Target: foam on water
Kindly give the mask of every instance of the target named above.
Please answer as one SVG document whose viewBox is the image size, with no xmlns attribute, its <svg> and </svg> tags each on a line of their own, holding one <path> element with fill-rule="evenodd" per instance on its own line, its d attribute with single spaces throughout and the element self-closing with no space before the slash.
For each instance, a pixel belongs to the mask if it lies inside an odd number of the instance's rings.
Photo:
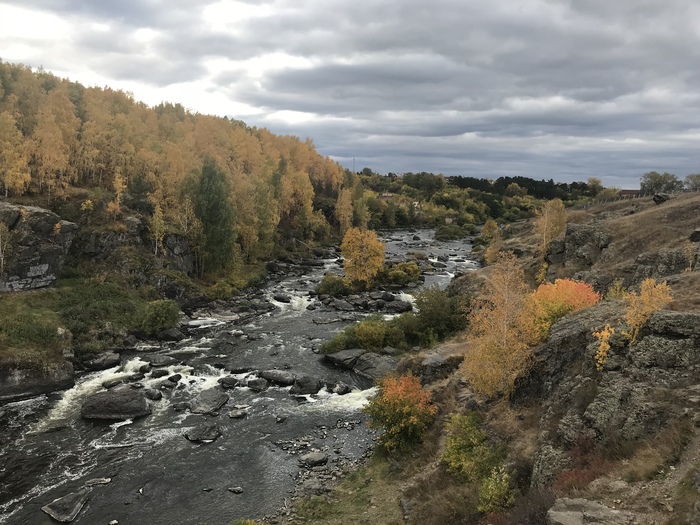
<svg viewBox="0 0 700 525">
<path fill-rule="evenodd" d="M 348 412 L 356 412 L 361 411 L 371 398 L 375 396 L 377 392 L 377 388 L 373 387 L 365 390 L 356 389 L 349 393 L 342 396 L 334 393 L 329 392 L 325 389 L 320 391 L 315 398 L 304 396 L 311 402 L 302 404 L 292 409 L 292 412 L 308 412 L 312 411 L 325 412 L 335 412 L 339 411 Z"/>
</svg>

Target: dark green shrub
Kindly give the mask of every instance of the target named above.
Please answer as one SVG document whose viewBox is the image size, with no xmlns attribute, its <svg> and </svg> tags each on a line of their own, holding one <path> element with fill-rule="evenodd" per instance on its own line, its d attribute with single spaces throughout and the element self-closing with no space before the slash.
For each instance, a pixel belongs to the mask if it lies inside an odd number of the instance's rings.
<svg viewBox="0 0 700 525">
<path fill-rule="evenodd" d="M 350 291 L 344 279 L 340 276 L 330 273 L 326 273 L 316 289 L 317 293 L 323 295 L 329 295 L 335 297 L 347 295 L 351 292 Z"/>
<path fill-rule="evenodd" d="M 505 457 L 505 448 L 501 445 L 492 444 L 486 431 L 480 427 L 478 415 L 472 412 L 466 415 L 454 414 L 446 425 L 447 437 L 445 450 L 441 459 L 446 463 L 449 471 L 462 477 L 469 481 L 480 481 L 487 477 L 494 468 L 498 467 Z"/>
<path fill-rule="evenodd" d="M 175 327 L 179 320 L 180 311 L 177 303 L 169 300 L 159 300 L 150 302 L 146 306 L 142 327 L 144 331 L 151 335 L 154 335 L 164 330 Z"/>
<path fill-rule="evenodd" d="M 355 329 L 355 334 L 361 348 L 369 350 L 377 350 L 383 348 L 385 345 L 385 339 L 387 327 L 387 323 L 381 319 L 375 317 L 363 321 L 358 324 Z"/>
<path fill-rule="evenodd" d="M 463 228 L 456 224 L 452 224 L 448 225 L 443 225 L 437 228 L 435 234 L 435 239 L 439 241 L 459 240 L 463 238 L 467 235 L 469 230 Z"/>
<path fill-rule="evenodd" d="M 469 301 L 463 296 L 449 296 L 446 291 L 441 290 L 435 285 L 420 291 L 416 296 L 415 303 L 418 310 L 417 316 L 418 324 L 417 330 L 421 335 L 423 341 L 428 343 L 428 335 L 431 330 L 434 337 L 439 341 L 465 328 L 467 324 L 467 309 Z"/>
</svg>

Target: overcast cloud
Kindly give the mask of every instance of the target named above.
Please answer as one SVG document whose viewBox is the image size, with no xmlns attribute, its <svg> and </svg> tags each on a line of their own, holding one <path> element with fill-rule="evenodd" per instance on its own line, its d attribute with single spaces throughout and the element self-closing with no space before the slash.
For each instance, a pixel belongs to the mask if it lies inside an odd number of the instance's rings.
<svg viewBox="0 0 700 525">
<path fill-rule="evenodd" d="M 651 170 L 675 172 L 680 177 L 700 171 L 700 4 L 686 0 L 432 0 L 349 2 L 345 0 L 213 1 L 197 0 L 0 0 L 0 59 L 43 68 L 86 84 L 108 85 L 133 92 L 136 98 L 153 105 L 165 100 L 180 103 L 196 111 L 234 117 L 281 134 L 313 138 L 318 150 L 349 167 L 369 167 L 378 172 L 427 171 L 492 178 L 510 174 L 572 182 L 597 175 L 608 185 L 637 188 L 641 174 Z"/>
</svg>

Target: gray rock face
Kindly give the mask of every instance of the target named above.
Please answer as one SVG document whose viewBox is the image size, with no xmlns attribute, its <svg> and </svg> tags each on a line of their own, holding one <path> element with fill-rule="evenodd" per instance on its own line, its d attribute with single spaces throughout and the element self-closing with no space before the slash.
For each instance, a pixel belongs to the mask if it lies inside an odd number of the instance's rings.
<svg viewBox="0 0 700 525">
<path fill-rule="evenodd" d="M 190 412 L 197 414 L 208 414 L 216 411 L 229 401 L 229 396 L 216 388 L 212 388 L 201 392 L 192 400 L 189 403 Z"/>
<path fill-rule="evenodd" d="M 286 386 L 293 385 L 295 381 L 296 377 L 293 373 L 287 371 L 281 370 L 265 370 L 260 373 L 260 376 L 268 381 L 279 385 Z"/>
<path fill-rule="evenodd" d="M 369 378 L 376 381 L 382 378 L 388 374 L 395 371 L 398 366 L 398 361 L 390 356 L 369 352 L 362 355 L 358 358 L 354 368 L 356 372 Z"/>
<path fill-rule="evenodd" d="M 301 376 L 296 378 L 294 384 L 290 390 L 290 394 L 295 395 L 305 395 L 318 393 L 324 386 L 324 381 L 318 379 L 310 376 Z"/>
<path fill-rule="evenodd" d="M 88 499 L 89 489 L 84 489 L 76 493 L 69 494 L 57 499 L 40 509 L 57 521 L 64 523 L 68 523 L 74 520 L 80 512 Z"/>
<path fill-rule="evenodd" d="M 590 268 L 598 259 L 611 242 L 610 236 L 597 226 L 588 224 L 577 224 L 569 223 L 567 227 L 564 241 L 554 241 L 550 246 L 547 262 L 551 264 L 562 264 L 566 267 L 578 270 Z"/>
<path fill-rule="evenodd" d="M 27 206 L 18 206 L 5 202 L 0 202 L 0 222 L 4 223 L 13 235 L 13 245 L 12 254 L 6 262 L 4 271 L 0 276 L 0 291 L 15 291 L 33 289 L 49 286 L 60 276 L 62 266 L 69 249 L 78 230 L 78 225 L 62 220 L 59 216 L 45 209 Z"/>
<path fill-rule="evenodd" d="M 192 274 L 194 270 L 194 256 L 185 236 L 174 234 L 168 234 L 162 239 L 163 251 L 164 257 L 170 261 L 173 269 L 188 274 Z"/>
<path fill-rule="evenodd" d="M 610 300 L 562 319 L 552 327 L 549 340 L 535 350 L 535 361 L 527 377 L 518 381 L 514 398 L 516 402 L 542 398 L 542 416 L 532 475 L 532 486 L 543 488 L 550 486 L 559 472 L 569 467 L 572 460 L 571 449 L 582 439 L 603 447 L 621 442 L 635 443 L 646 439 L 683 415 L 682 407 L 694 396 L 689 386 L 700 383 L 700 315 L 693 313 L 663 311 L 655 313 L 640 334 L 637 344 L 630 349 L 626 340 L 617 334 L 610 339 L 611 348 L 602 372 L 596 370 L 595 357 L 598 345 L 591 333 L 608 323 L 619 328 L 624 307 L 620 301 Z"/>
<path fill-rule="evenodd" d="M 205 425 L 200 425 L 190 430 L 185 433 L 185 438 L 193 442 L 212 442 L 222 435 L 221 429 L 215 424 L 203 424 Z"/>
<path fill-rule="evenodd" d="M 611 509 L 603 505 L 596 502 L 579 498 L 574 499 L 564 498 L 556 499 L 554 506 L 547 512 L 547 521 L 548 525 L 628 525 L 631 521 L 632 515 L 628 513 Z"/>
<path fill-rule="evenodd" d="M 22 368 L 12 365 L 0 365 L 0 402 L 14 401 L 69 388 L 75 384 L 73 367 L 71 363 L 64 361 L 49 366 L 43 369 L 27 368 Z"/>
<path fill-rule="evenodd" d="M 81 409 L 82 418 L 89 419 L 121 420 L 132 419 L 148 415 L 152 412 L 143 394 L 137 390 L 129 388 L 121 388 L 104 392 L 99 392 L 87 398 L 84 402 Z"/>
<path fill-rule="evenodd" d="M 120 364 L 121 359 L 119 354 L 112 352 L 107 352 L 92 360 L 86 363 L 86 367 L 92 370 L 103 370 L 117 366 Z"/>
</svg>

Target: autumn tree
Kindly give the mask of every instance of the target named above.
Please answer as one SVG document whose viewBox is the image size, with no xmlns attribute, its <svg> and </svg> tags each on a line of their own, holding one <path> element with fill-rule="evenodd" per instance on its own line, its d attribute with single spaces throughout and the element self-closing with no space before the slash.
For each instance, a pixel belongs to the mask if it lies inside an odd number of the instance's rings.
<svg viewBox="0 0 700 525">
<path fill-rule="evenodd" d="M 30 173 L 27 162 L 26 150 L 22 140 L 22 134 L 17 127 L 15 119 L 9 112 L 2 112 L 0 115 L 0 181 L 4 189 L 5 197 L 10 191 L 20 194 L 24 192 L 30 180 Z"/>
<path fill-rule="evenodd" d="M 625 306 L 624 318 L 629 330 L 623 334 L 628 338 L 631 347 L 636 343 L 640 330 L 649 320 L 653 313 L 661 309 L 671 302 L 672 298 L 669 286 L 664 282 L 658 284 L 654 278 L 647 278 L 642 282 L 639 293 L 629 293 L 624 297 Z"/>
<path fill-rule="evenodd" d="M 344 187 L 339 193 L 335 209 L 335 213 L 339 226 L 341 235 L 344 235 L 352 226 L 353 218 L 353 214 L 352 191 Z"/>
<path fill-rule="evenodd" d="M 537 335 L 531 320 L 524 313 L 524 307 L 528 291 L 517 257 L 511 252 L 500 253 L 497 261 L 493 266 L 491 277 L 484 287 L 481 299 L 475 303 L 469 317 L 469 328 L 467 340 L 467 351 L 461 370 L 475 391 L 491 396 L 501 393 L 507 396 L 511 394 L 516 377 L 528 368 L 532 359 L 531 343 L 536 340 Z"/>
<path fill-rule="evenodd" d="M 354 283 L 358 283 L 365 287 L 383 268 L 385 252 L 385 245 L 379 239 L 376 233 L 371 230 L 361 230 L 357 228 L 351 228 L 346 233 L 340 248 L 344 259 L 344 269 L 347 279 Z"/>
<path fill-rule="evenodd" d="M 550 243 L 558 237 L 563 234 L 566 229 L 566 214 L 563 202 L 559 199 L 553 199 L 546 202 L 542 210 L 537 213 L 537 217 L 535 221 L 535 230 L 540 238 L 540 251 L 543 256 L 545 255 Z"/>
</svg>

